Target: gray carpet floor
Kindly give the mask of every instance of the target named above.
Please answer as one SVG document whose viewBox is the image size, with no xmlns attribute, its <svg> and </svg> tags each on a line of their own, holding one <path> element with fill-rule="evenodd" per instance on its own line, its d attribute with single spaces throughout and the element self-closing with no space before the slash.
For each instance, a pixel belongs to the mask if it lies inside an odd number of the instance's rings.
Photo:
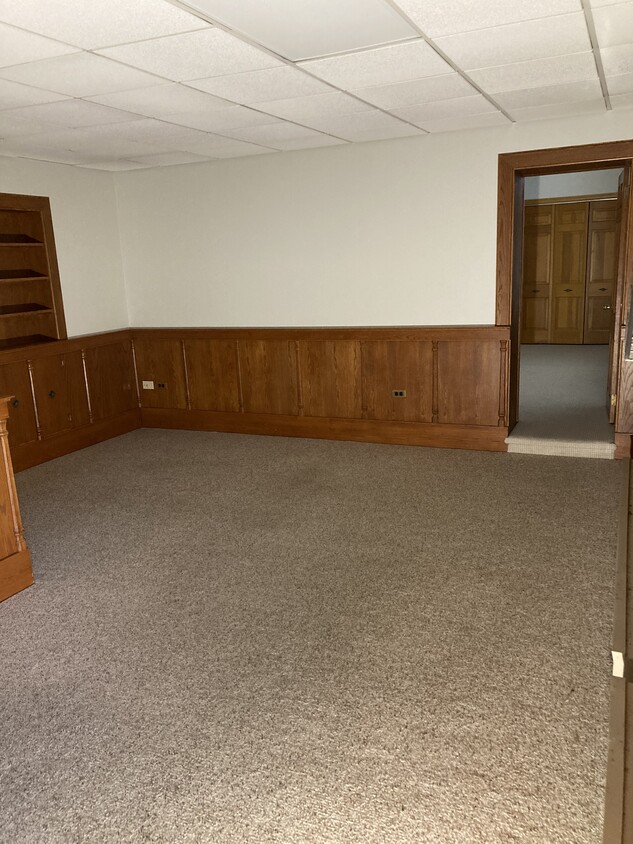
<svg viewBox="0 0 633 844">
<path fill-rule="evenodd" d="M 519 421 L 510 436 L 513 440 L 518 437 L 614 443 L 614 427 L 609 424 L 606 406 L 607 394 L 609 351 L 608 345 L 521 345 L 520 395 L 519 400 Z"/>
<path fill-rule="evenodd" d="M 0 841 L 9 843 L 142 842 L 233 844 L 448 844 L 528 842 L 534 844 L 597 844 L 600 840 L 607 743 L 609 658 L 619 463 L 611 462 L 144 429 L 18 474 L 18 486 L 37 585 L 0 605 Z"/>
</svg>

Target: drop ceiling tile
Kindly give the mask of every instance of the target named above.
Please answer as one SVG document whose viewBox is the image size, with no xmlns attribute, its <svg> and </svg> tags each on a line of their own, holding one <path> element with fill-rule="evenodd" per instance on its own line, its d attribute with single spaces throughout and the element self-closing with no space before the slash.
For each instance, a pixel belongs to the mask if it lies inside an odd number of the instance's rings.
<svg viewBox="0 0 633 844">
<path fill-rule="evenodd" d="M 474 81 L 490 94 L 532 88 L 538 88 L 597 79 L 597 73 L 593 53 L 587 52 L 572 55 L 546 58 L 471 71 L 470 75 Z"/>
<path fill-rule="evenodd" d="M 633 92 L 633 72 L 620 75 L 606 77 L 607 86 L 610 94 L 615 95 L 624 94 Z"/>
<path fill-rule="evenodd" d="M 310 129 L 290 123 L 278 122 L 273 124 L 230 130 L 230 136 L 236 139 L 263 145 L 277 147 L 277 142 L 308 137 L 313 137 L 319 134 Z"/>
<path fill-rule="evenodd" d="M 419 129 L 392 116 L 380 111 L 375 111 L 328 117 L 323 117 L 313 121 L 312 128 L 342 139 L 350 141 L 359 141 L 376 140 L 422 134 Z"/>
<path fill-rule="evenodd" d="M 5 111 L 6 115 L 38 121 L 71 128 L 113 123 L 119 123 L 134 120 L 137 116 L 126 112 L 78 99 L 67 99 L 58 102 L 43 104 Z"/>
<path fill-rule="evenodd" d="M 415 36 L 415 29 L 385 0 L 302 0 L 298 3 L 294 0 L 241 0 L 188 0 L 190 6 L 206 13 L 212 19 L 285 57 L 295 61 L 311 57 L 329 55 L 401 40 Z"/>
<path fill-rule="evenodd" d="M 600 81 L 596 78 L 587 81 L 505 92 L 495 94 L 495 100 L 505 109 L 534 107 L 558 103 L 575 102 L 586 100 L 599 99 L 602 95 Z"/>
<path fill-rule="evenodd" d="M 15 27 L 0 23 L 0 67 L 7 67 L 77 52 L 76 48 Z"/>
<path fill-rule="evenodd" d="M 30 159 L 72 165 L 78 165 L 84 162 L 85 158 L 83 154 L 77 152 L 60 149 L 49 148 L 44 142 L 37 146 L 33 145 L 30 149 L 24 149 L 22 145 L 18 146 L 14 143 L 7 141 L 0 141 L 0 155 Z"/>
<path fill-rule="evenodd" d="M 221 159 L 242 157 L 276 152 L 276 150 L 239 141 L 229 141 L 226 145 L 215 147 L 211 157 Z"/>
<path fill-rule="evenodd" d="M 387 84 L 449 73 L 453 69 L 425 42 L 420 39 L 409 43 L 389 46 L 352 54 L 304 62 L 300 66 L 316 76 L 340 88 L 347 90 Z"/>
<path fill-rule="evenodd" d="M 187 152 L 177 151 L 172 152 L 146 155 L 137 157 L 134 161 L 150 166 L 167 166 L 201 162 L 208 161 L 210 157 Z"/>
<path fill-rule="evenodd" d="M 355 89 L 350 92 L 363 100 L 385 109 L 392 109 L 457 97 L 465 96 L 476 91 L 463 77 L 456 73 L 452 73 L 438 76 L 366 88 Z"/>
<path fill-rule="evenodd" d="M 454 117 L 475 115 L 498 111 L 486 98 L 478 94 L 469 97 L 448 99 L 447 100 L 407 107 L 393 110 L 396 115 L 424 129 L 427 123 Z"/>
<path fill-rule="evenodd" d="M 161 84 L 164 80 L 87 52 L 80 52 L 69 55 L 12 67 L 0 69 L 0 77 L 53 91 L 73 97 L 87 97 L 129 89 L 146 87 Z"/>
<path fill-rule="evenodd" d="M 633 51 L 633 2 L 627 2 L 606 6 L 592 10 L 599 45 L 601 49 L 608 47 L 629 44 Z"/>
<path fill-rule="evenodd" d="M 438 38 L 435 43 L 458 65 L 468 71 L 481 68 L 503 65 L 551 56 L 567 55 L 592 50 L 584 14 L 580 13 L 518 23 Z"/>
<path fill-rule="evenodd" d="M 44 103 L 60 101 L 68 98 L 64 95 L 44 90 L 2 79 L 0 79 L 0 110 L 17 108 Z"/>
<path fill-rule="evenodd" d="M 159 118 L 191 111 L 230 107 L 231 103 L 200 91 L 175 83 L 170 83 L 141 89 L 124 91 L 92 97 L 88 98 L 94 102 L 146 116 Z"/>
<path fill-rule="evenodd" d="M 633 44 L 625 44 L 617 46 L 610 47 L 600 50 L 604 68 L 605 76 L 613 76 L 625 74 L 633 72 Z"/>
<path fill-rule="evenodd" d="M 240 104 L 248 105 L 268 101 L 273 97 L 277 99 L 295 98 L 325 92 L 331 92 L 332 88 L 325 83 L 291 66 L 284 65 L 279 67 L 191 81 L 186 84 L 192 87 Z"/>
<path fill-rule="evenodd" d="M 156 144 L 167 149 L 175 147 L 179 144 L 204 139 L 205 133 L 189 128 L 149 118 L 143 118 L 122 123 L 93 127 L 93 133 L 84 137 L 91 138 L 100 143 L 125 142 Z"/>
<path fill-rule="evenodd" d="M 3 0 L 0 5 L 0 18 L 11 24 L 88 50 L 211 27 L 208 23 L 188 12 L 162 0 L 81 0 L 80 7 L 75 0 Z"/>
<path fill-rule="evenodd" d="M 37 121 L 11 116 L 4 112 L 0 112 L 0 138 L 11 138 L 30 135 L 41 135 L 51 131 L 54 127 L 49 124 Z"/>
<path fill-rule="evenodd" d="M 486 2 L 473 2 L 473 0 L 413 0 L 397 0 L 397 5 L 429 36 L 436 37 L 492 27 L 523 21 L 582 11 L 580 0 L 486 0 Z"/>
<path fill-rule="evenodd" d="M 430 122 L 424 127 L 426 131 L 433 134 L 472 129 L 485 128 L 492 126 L 506 125 L 511 126 L 511 122 L 500 112 L 493 112 L 484 114 L 456 117 Z"/>
<path fill-rule="evenodd" d="M 248 71 L 282 65 L 279 60 L 219 29 L 211 29 L 154 39 L 97 51 L 102 55 L 175 81 L 184 81 Z"/>
<path fill-rule="evenodd" d="M 87 163 L 75 165 L 81 168 L 114 172 L 118 172 L 132 170 L 146 169 L 154 165 L 147 163 L 141 163 L 121 158 L 122 159 L 98 160 Z"/>
<path fill-rule="evenodd" d="M 305 123 L 309 125 L 310 121 L 319 118 L 373 110 L 371 106 L 339 91 L 325 94 L 319 94 L 306 97 L 285 99 L 268 102 L 261 102 L 257 104 L 257 109 L 279 117 L 299 123 Z"/>
<path fill-rule="evenodd" d="M 121 157 L 133 158 L 139 155 L 171 151 L 171 147 L 162 145 L 139 142 L 115 135 L 116 128 L 127 124 L 73 129 L 67 129 L 46 133 L 46 135 L 34 135 L 13 140 L 26 150 L 45 145 L 50 148 L 82 153 L 83 156 L 90 155 L 94 158 L 108 159 Z"/>
<path fill-rule="evenodd" d="M 604 114 L 606 110 L 604 99 L 597 99 L 588 101 L 572 103 L 559 103 L 525 108 L 513 109 L 510 113 L 515 120 L 520 123 L 529 121 L 547 119 L 591 113 L 600 113 Z"/>
<path fill-rule="evenodd" d="M 633 91 L 632 93 L 622 94 L 615 95 L 610 98 L 611 104 L 614 109 L 625 108 L 629 108 L 633 107 Z"/>
<path fill-rule="evenodd" d="M 236 105 L 223 109 L 214 109 L 205 113 L 196 111 L 174 115 L 168 119 L 177 121 L 180 125 L 212 133 L 222 133 L 227 130 L 274 123 L 278 122 L 277 117 L 241 106 Z"/>
<path fill-rule="evenodd" d="M 311 134 L 313 135 L 297 138 L 277 141 L 274 148 L 284 151 L 288 151 L 315 148 L 338 145 L 345 145 L 349 142 L 331 136 L 318 133 Z"/>
</svg>

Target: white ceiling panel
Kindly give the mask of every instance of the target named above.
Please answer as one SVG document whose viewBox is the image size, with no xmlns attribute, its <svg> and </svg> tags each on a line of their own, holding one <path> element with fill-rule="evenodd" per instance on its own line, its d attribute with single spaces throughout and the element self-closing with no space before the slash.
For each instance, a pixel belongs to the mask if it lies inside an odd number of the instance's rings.
<svg viewBox="0 0 633 844">
<path fill-rule="evenodd" d="M 15 141 L 11 140 L 4 141 L 0 139 L 0 155 L 4 156 L 17 157 L 60 163 L 71 165 L 78 165 L 86 162 L 86 156 L 82 153 L 61 149 L 57 149 L 47 146 L 43 139 L 37 144 L 32 144 L 27 145 L 23 144 L 17 145 Z"/>
<path fill-rule="evenodd" d="M 205 30 L 144 41 L 98 51 L 102 55 L 175 81 L 185 81 L 273 67 L 282 64 L 279 60 L 219 29 L 213 28 Z"/>
<path fill-rule="evenodd" d="M 603 95 L 599 79 L 597 78 L 582 82 L 554 85 L 546 87 L 512 91 L 495 94 L 495 101 L 507 110 L 570 102 L 597 99 Z"/>
<path fill-rule="evenodd" d="M 17 108 L 44 103 L 60 101 L 68 97 L 57 93 L 44 90 L 2 79 L 0 79 L 0 110 Z"/>
<path fill-rule="evenodd" d="M 56 129 L 50 124 L 18 117 L 9 116 L 3 110 L 0 114 L 0 138 L 11 138 L 30 135 L 42 134 Z"/>
<path fill-rule="evenodd" d="M 187 5 L 201 11 L 215 21 L 220 23 L 277 53 L 293 61 L 374 46 L 413 37 L 417 33 L 392 6 L 383 0 L 300 0 L 268 0 L 264 3 L 258 0 L 187 0 Z"/>
<path fill-rule="evenodd" d="M 97 160 L 90 163 L 76 165 L 83 169 L 90 169 L 114 172 L 118 172 L 132 170 L 146 169 L 154 165 L 148 164 L 143 164 L 125 159 L 112 159 L 108 160 Z"/>
<path fill-rule="evenodd" d="M 472 85 L 457 73 L 443 75 L 392 84 L 351 90 L 352 94 L 381 108 L 391 109 L 452 98 L 466 96 L 477 91 Z"/>
<path fill-rule="evenodd" d="M 429 36 L 436 37 L 499 26 L 516 22 L 581 11 L 581 0 L 485 0 L 485 2 L 475 2 L 471 0 L 407 0 L 397 0 L 398 6 Z"/>
<path fill-rule="evenodd" d="M 139 156 L 135 161 L 150 166 L 167 166 L 201 162 L 209 160 L 210 156 L 204 156 L 186 152 L 175 151 L 168 153 L 162 153 Z"/>
<path fill-rule="evenodd" d="M 553 57 L 472 71 L 470 75 L 483 89 L 492 94 L 522 89 L 539 88 L 562 84 L 585 81 L 598 78 L 593 53 L 588 52 L 569 56 Z"/>
<path fill-rule="evenodd" d="M 67 99 L 62 101 L 25 107 L 3 112 L 8 115 L 71 128 L 123 122 L 134 120 L 137 116 L 126 112 L 78 99 Z"/>
<path fill-rule="evenodd" d="M 510 112 L 512 117 L 521 122 L 526 121 L 549 119 L 560 117 L 591 113 L 599 113 L 604 114 L 606 111 L 606 106 L 603 98 L 594 100 L 574 103 L 554 104 L 518 109 L 515 109 Z"/>
<path fill-rule="evenodd" d="M 240 141 L 229 141 L 226 145 L 216 147 L 213 151 L 212 157 L 220 159 L 236 158 L 277 152 L 276 150 Z"/>
<path fill-rule="evenodd" d="M 323 80 L 346 90 L 382 85 L 450 73 L 452 69 L 426 42 L 419 40 L 411 43 L 390 46 L 358 53 L 301 63 L 301 67 Z"/>
<path fill-rule="evenodd" d="M 275 123 L 279 120 L 276 117 L 237 105 L 224 109 L 211 110 L 205 113 L 197 111 L 179 114 L 170 119 L 176 120 L 179 124 L 211 133 L 216 132 L 222 134 L 225 130 Z"/>
<path fill-rule="evenodd" d="M 421 134 L 419 129 L 399 120 L 392 116 L 380 111 L 375 110 L 368 112 L 362 112 L 353 114 L 318 118 L 311 123 L 312 128 L 348 141 L 359 141 L 380 140 L 391 137 L 400 137 Z"/>
<path fill-rule="evenodd" d="M 319 133 L 314 133 L 308 136 L 283 140 L 275 141 L 275 149 L 282 151 L 289 151 L 339 145 L 346 145 L 347 141 L 327 135 Z"/>
<path fill-rule="evenodd" d="M 492 112 L 485 114 L 455 117 L 430 122 L 424 127 L 427 132 L 434 134 L 440 133 L 505 125 L 512 126 L 511 122 L 500 112 Z"/>
<path fill-rule="evenodd" d="M 176 149 L 180 151 L 191 152 L 206 157 L 214 157 L 215 151 L 219 148 L 225 147 L 234 141 L 230 137 L 209 133 L 201 133 L 202 137 L 179 143 Z"/>
<path fill-rule="evenodd" d="M 89 98 L 93 102 L 151 117 L 168 117 L 172 115 L 198 110 L 206 111 L 210 109 L 231 107 L 231 103 L 200 91 L 175 83 L 171 83 L 146 88 L 113 93 Z"/>
<path fill-rule="evenodd" d="M 138 142 L 157 144 L 164 146 L 177 145 L 181 143 L 203 139 L 205 133 L 194 129 L 150 118 L 144 118 L 109 126 L 99 127 L 99 139 L 125 139 Z"/>
<path fill-rule="evenodd" d="M 271 102 L 262 102 L 257 104 L 258 110 L 292 121 L 309 125 L 311 120 L 333 116 L 373 110 L 371 106 L 341 92 L 334 92 L 303 97 L 279 100 Z"/>
<path fill-rule="evenodd" d="M 619 46 L 609 47 L 601 50 L 601 54 L 606 77 L 627 74 L 633 72 L 633 44 L 624 44 Z"/>
<path fill-rule="evenodd" d="M 629 44 L 633 51 L 633 1 L 598 8 L 593 11 L 593 17 L 600 48 Z"/>
<path fill-rule="evenodd" d="M 76 0 L 3 0 L 0 4 L 0 20 L 87 50 L 210 27 L 207 22 L 163 0 L 81 0 L 79 5 Z"/>
<path fill-rule="evenodd" d="M 76 52 L 76 48 L 5 24 L 0 22 L 0 67 L 6 67 L 72 53 Z"/>
<path fill-rule="evenodd" d="M 633 91 L 632 93 L 622 94 L 615 95 L 611 97 L 611 104 L 614 109 L 627 108 L 633 108 Z"/>
<path fill-rule="evenodd" d="M 430 103 L 417 105 L 393 110 L 396 115 L 424 129 L 427 123 L 454 117 L 475 115 L 498 111 L 483 95 L 474 95 L 463 98 L 456 98 Z"/>
<path fill-rule="evenodd" d="M 7 68 L 0 69 L 0 77 L 76 97 L 86 97 L 129 89 L 147 87 L 165 82 L 157 77 L 86 52 L 79 52 L 74 54 Z"/>
<path fill-rule="evenodd" d="M 213 77 L 187 82 L 189 86 L 240 104 L 248 105 L 268 101 L 273 97 L 277 99 L 295 98 L 325 92 L 332 92 L 332 87 L 289 65 L 224 76 Z"/>
<path fill-rule="evenodd" d="M 633 92 L 633 72 L 616 76 L 607 77 L 607 84 L 610 94 L 617 95 L 629 93 Z"/>
<path fill-rule="evenodd" d="M 503 65 L 551 56 L 559 56 L 592 50 L 584 14 L 580 12 L 572 14 L 484 29 L 437 39 L 438 46 L 463 69 L 470 70 Z"/>
</svg>

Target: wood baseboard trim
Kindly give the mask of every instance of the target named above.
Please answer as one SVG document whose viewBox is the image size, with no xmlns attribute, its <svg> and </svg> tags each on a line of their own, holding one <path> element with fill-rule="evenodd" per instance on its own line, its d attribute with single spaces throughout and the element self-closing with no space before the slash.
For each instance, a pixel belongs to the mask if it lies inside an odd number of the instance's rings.
<svg viewBox="0 0 633 844">
<path fill-rule="evenodd" d="M 14 471 L 18 472 L 50 460 L 129 432 L 140 427 L 140 413 L 138 409 L 133 409 L 110 419 L 105 420 L 80 428 L 63 432 L 55 436 L 38 441 L 18 445 L 11 448 L 11 453 Z"/>
<path fill-rule="evenodd" d="M 346 419 L 260 414 L 225 413 L 213 411 L 145 408 L 141 412 L 141 427 L 222 432 L 353 441 L 506 452 L 507 427 L 450 425 L 446 424 Z"/>
<path fill-rule="evenodd" d="M 632 453 L 632 435 L 630 434 L 616 433 L 614 438 L 615 446 L 615 459 L 631 459 Z"/>
<path fill-rule="evenodd" d="M 6 558 L 0 562 L 0 602 L 27 588 L 34 583 L 32 568 L 31 556 L 29 550 L 25 549 L 14 554 Z"/>
</svg>

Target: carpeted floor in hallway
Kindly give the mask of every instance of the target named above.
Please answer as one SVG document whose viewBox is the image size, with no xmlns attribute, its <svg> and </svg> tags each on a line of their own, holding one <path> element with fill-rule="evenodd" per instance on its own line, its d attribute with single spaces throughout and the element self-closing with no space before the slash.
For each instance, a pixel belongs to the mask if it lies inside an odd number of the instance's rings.
<svg viewBox="0 0 633 844">
<path fill-rule="evenodd" d="M 594 844 L 600 840 L 607 743 L 609 662 L 619 463 L 614 462 L 144 429 L 21 473 L 17 481 L 37 585 L 0 605 L 0 841 L 6 844 L 137 842 L 216 844 Z"/>
</svg>

